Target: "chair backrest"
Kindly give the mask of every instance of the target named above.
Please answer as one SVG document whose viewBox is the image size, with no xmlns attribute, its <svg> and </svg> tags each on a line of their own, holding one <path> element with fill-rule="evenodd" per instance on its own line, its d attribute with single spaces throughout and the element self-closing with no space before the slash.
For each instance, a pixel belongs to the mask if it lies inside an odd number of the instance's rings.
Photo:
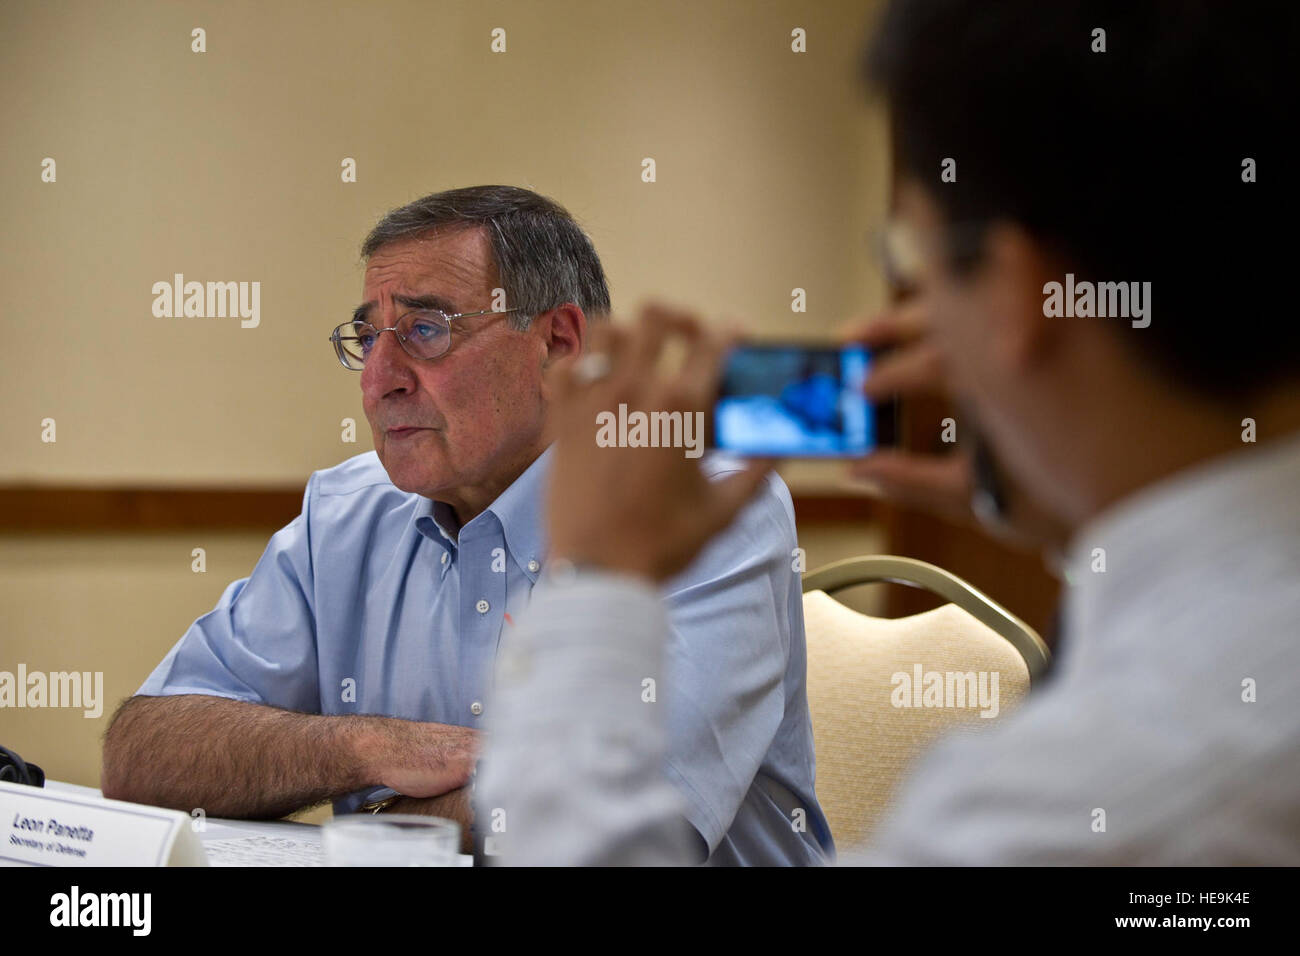
<svg viewBox="0 0 1300 956">
<path fill-rule="evenodd" d="M 818 797 L 841 851 L 868 840 L 915 760 L 942 734 L 979 732 L 1017 705 L 1028 691 L 1032 676 L 1043 672 L 1051 653 L 1032 629 L 960 579 L 936 567 L 912 559 L 882 556 L 850 559 L 805 575 L 804 611 L 808 656 L 807 688 L 816 746 Z M 884 579 L 926 587 L 954 602 L 939 608 L 900 619 L 882 619 L 859 613 L 836 600 L 827 592 Z"/>
</svg>

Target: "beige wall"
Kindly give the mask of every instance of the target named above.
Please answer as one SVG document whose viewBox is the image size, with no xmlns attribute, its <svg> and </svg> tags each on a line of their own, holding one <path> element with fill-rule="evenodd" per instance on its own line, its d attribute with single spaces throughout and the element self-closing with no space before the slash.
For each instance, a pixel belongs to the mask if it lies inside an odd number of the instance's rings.
<svg viewBox="0 0 1300 956">
<path fill-rule="evenodd" d="M 30 671 L 103 671 L 104 696 L 100 718 L 86 717 L 80 709 L 0 710 L 0 741 L 41 765 L 51 777 L 89 785 L 98 784 L 100 739 L 118 702 L 133 693 L 194 619 L 214 606 L 228 582 L 250 573 L 267 542 L 268 535 L 202 532 L 185 534 L 0 536 L 0 603 L 5 609 L 3 670 L 14 672 L 20 662 Z M 208 569 L 203 574 L 191 571 L 191 550 L 203 546 Z"/>
<path fill-rule="evenodd" d="M 879 118 L 864 110 L 852 78 L 854 60 L 872 5 L 858 2 L 514 2 L 0 4 L 0 52 L 10 94 L 1 99 L 0 271 L 9 351 L 0 383 L 0 483 L 295 486 L 311 472 L 371 447 L 354 375 L 338 367 L 325 338 L 360 298 L 359 241 L 384 210 L 434 190 L 490 181 L 530 186 L 563 202 L 589 229 L 611 278 L 616 310 L 628 311 L 650 293 L 697 306 L 709 317 L 741 316 L 762 332 L 815 333 L 880 300 L 881 288 L 862 238 L 884 210 L 885 151 Z M 106 705 L 98 720 L 67 711 L 0 710 L 0 741 L 44 765 L 55 778 L 97 784 L 100 736 L 117 701 L 132 692 L 194 618 L 211 608 L 228 582 L 249 572 L 266 543 L 266 533 L 0 535 L 0 669 L 104 671 Z M 245 330 L 236 318 L 154 318 L 152 285 L 178 272 L 193 280 L 261 282 L 261 324 Z M 875 538 L 812 529 L 803 538 L 813 564 L 878 547 Z M 839 470 L 807 468 L 787 472 L 797 489 L 835 483 Z M 794 287 L 807 289 L 808 312 L 792 316 L 789 298 Z M 340 419 L 358 419 L 357 444 L 340 442 Z M 339 181 L 344 156 L 358 161 L 358 183 Z M 506 28 L 507 53 L 488 52 L 494 27 Z M 789 51 L 794 27 L 807 30 L 808 54 Z M 207 30 L 207 53 L 191 53 L 190 30 Z M 657 160 L 657 183 L 640 181 L 644 157 Z M 190 552 L 206 548 L 208 571 L 193 573 Z M 57 162 L 57 183 L 39 179 L 45 157 Z M 55 418 L 57 442 L 40 440 L 44 418 Z"/>
</svg>

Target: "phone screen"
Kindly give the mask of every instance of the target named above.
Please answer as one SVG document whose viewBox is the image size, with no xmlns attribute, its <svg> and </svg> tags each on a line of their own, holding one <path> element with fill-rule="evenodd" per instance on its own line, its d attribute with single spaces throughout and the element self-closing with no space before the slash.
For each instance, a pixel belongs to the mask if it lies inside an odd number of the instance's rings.
<svg viewBox="0 0 1300 956">
<path fill-rule="evenodd" d="M 765 344 L 736 347 L 727 357 L 713 416 L 713 442 L 715 447 L 741 455 L 789 457 L 857 457 L 893 440 L 892 406 L 874 406 L 863 396 L 862 387 L 873 356 L 864 346 L 813 346 L 793 344 Z"/>
</svg>

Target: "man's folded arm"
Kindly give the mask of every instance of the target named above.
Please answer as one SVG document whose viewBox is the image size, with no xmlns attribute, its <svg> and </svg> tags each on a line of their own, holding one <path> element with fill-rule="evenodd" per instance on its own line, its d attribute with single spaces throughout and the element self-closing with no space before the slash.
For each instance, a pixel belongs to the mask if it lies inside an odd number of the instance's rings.
<svg viewBox="0 0 1300 956">
<path fill-rule="evenodd" d="M 700 836 L 687 820 L 684 800 L 662 771 L 668 739 L 662 707 L 644 700 L 644 678 L 660 672 L 669 627 L 660 593 L 651 584 L 629 576 L 584 570 L 569 583 L 543 582 L 535 589 L 531 604 L 502 649 L 498 667 L 496 717 L 488 731 L 492 746 L 482 766 L 476 798 L 479 829 L 495 844 L 500 861 L 515 865 L 670 865 L 702 862 L 706 849 Z"/>
<path fill-rule="evenodd" d="M 473 731 L 375 716 L 325 716 L 293 712 L 261 704 L 212 696 L 187 694 L 156 697 L 136 696 L 125 702 L 115 716 L 105 739 L 102 790 L 107 797 L 189 810 L 200 808 L 209 816 L 274 818 L 364 787 L 405 781 L 411 787 L 417 761 L 423 764 L 423 784 L 447 791 L 463 784 L 472 766 Z"/>
</svg>

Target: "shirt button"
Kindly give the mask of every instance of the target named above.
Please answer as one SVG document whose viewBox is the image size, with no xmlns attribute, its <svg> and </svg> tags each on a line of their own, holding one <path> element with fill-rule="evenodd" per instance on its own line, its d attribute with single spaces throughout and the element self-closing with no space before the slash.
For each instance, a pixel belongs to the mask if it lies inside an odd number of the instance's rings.
<svg viewBox="0 0 1300 956">
<path fill-rule="evenodd" d="M 445 565 L 448 563 L 449 557 L 448 553 L 444 552 L 441 557 L 441 563 Z"/>
<path fill-rule="evenodd" d="M 483 707 L 480 701 L 474 701 L 471 705 L 470 710 L 473 715 L 477 716 L 482 715 Z"/>
<path fill-rule="evenodd" d="M 537 573 L 540 567 L 539 562 L 534 559 L 528 561 L 527 568 L 530 573 Z"/>
<path fill-rule="evenodd" d="M 479 599 L 475 606 L 478 613 L 483 614 L 487 613 L 490 609 L 490 605 L 488 601 L 484 599 Z"/>
</svg>

